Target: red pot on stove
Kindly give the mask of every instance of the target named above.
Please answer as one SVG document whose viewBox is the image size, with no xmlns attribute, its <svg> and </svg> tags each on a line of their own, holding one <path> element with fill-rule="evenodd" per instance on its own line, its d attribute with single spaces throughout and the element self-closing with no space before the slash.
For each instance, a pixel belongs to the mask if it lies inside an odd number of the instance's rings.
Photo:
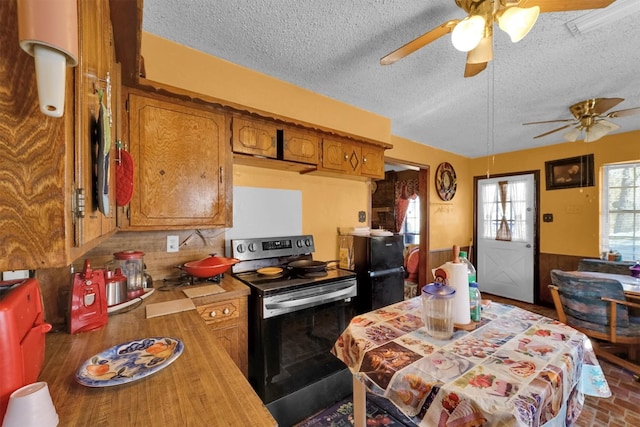
<svg viewBox="0 0 640 427">
<path fill-rule="evenodd" d="M 178 268 L 183 270 L 189 275 L 200 278 L 207 278 L 216 276 L 225 272 L 233 265 L 239 262 L 239 260 L 235 258 L 229 258 L 213 256 L 207 258 L 195 261 L 188 262 Z"/>
</svg>

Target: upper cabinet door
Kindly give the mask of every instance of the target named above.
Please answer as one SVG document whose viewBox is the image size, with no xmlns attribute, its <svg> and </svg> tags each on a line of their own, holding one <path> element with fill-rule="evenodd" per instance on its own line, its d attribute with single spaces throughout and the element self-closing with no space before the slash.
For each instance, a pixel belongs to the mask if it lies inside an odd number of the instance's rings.
<svg viewBox="0 0 640 427">
<path fill-rule="evenodd" d="M 361 165 L 361 148 L 359 144 L 343 139 L 334 139 L 324 138 L 322 144 L 322 160 L 319 166 L 318 170 L 322 170 L 332 172 L 340 172 L 352 175 L 360 175 Z"/>
<path fill-rule="evenodd" d="M 382 147 L 366 144 L 362 144 L 361 152 L 362 156 L 361 175 L 379 179 L 384 179 L 384 148 Z"/>
<path fill-rule="evenodd" d="M 226 116 L 213 110 L 185 104 L 130 94 L 129 99 L 130 138 L 131 152 L 135 167 L 134 190 L 130 205 L 129 226 L 135 229 L 174 229 L 200 227 L 225 227 L 231 223 L 231 181 L 230 156 L 228 150 L 228 136 L 229 122 Z"/>
<path fill-rule="evenodd" d="M 319 156 L 319 136 L 310 132 L 307 132 L 292 128 L 284 128 L 283 133 L 283 160 L 299 162 L 313 165 L 317 165 Z"/>
<path fill-rule="evenodd" d="M 233 152 L 240 153 L 258 155 L 273 158 L 277 157 L 277 127 L 265 121 L 241 118 L 237 116 L 233 118 Z"/>
<path fill-rule="evenodd" d="M 116 66 L 108 0 L 88 2 L 78 1 L 79 39 L 80 54 L 78 68 L 68 70 L 75 70 L 75 127 L 76 131 L 75 152 L 75 185 L 84 195 L 84 214 L 80 214 L 75 220 L 75 235 L 73 247 L 93 246 L 99 238 L 116 231 L 115 180 L 115 141 L 117 121 L 114 113 L 118 94 L 118 70 Z M 73 114 L 74 110 L 71 109 L 64 114 Z M 104 107 L 101 117 L 101 103 Z M 77 253 L 82 253 L 85 249 L 80 249 Z"/>
</svg>

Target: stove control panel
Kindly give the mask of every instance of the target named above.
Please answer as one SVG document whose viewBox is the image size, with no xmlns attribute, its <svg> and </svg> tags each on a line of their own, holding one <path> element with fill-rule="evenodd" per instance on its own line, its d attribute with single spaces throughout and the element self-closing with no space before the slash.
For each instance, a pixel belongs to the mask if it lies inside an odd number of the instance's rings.
<svg viewBox="0 0 640 427">
<path fill-rule="evenodd" d="M 238 239 L 231 240 L 232 257 L 236 258 L 242 261 L 269 258 L 273 258 L 310 254 L 315 251 L 314 243 L 312 235 L 301 235 L 299 236 L 275 237 L 264 238 Z"/>
</svg>

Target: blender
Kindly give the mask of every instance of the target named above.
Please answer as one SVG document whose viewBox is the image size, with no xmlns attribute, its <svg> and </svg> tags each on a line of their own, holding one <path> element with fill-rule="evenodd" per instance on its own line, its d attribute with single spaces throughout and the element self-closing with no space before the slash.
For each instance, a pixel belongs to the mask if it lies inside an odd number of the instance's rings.
<svg viewBox="0 0 640 427">
<path fill-rule="evenodd" d="M 145 280 L 144 273 L 144 262 L 143 260 L 144 252 L 131 250 L 114 253 L 114 255 L 117 265 L 121 270 L 123 275 L 127 277 L 127 299 L 130 300 L 144 294 L 144 284 Z"/>
</svg>

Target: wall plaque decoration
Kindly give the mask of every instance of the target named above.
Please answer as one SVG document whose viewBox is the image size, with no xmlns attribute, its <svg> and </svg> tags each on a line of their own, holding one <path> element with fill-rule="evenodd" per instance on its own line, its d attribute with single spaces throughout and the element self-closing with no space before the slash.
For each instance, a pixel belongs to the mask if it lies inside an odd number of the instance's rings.
<svg viewBox="0 0 640 427">
<path fill-rule="evenodd" d="M 455 170 L 451 164 L 447 162 L 444 162 L 439 164 L 436 170 L 435 181 L 437 191 L 440 198 L 445 201 L 450 201 L 455 196 L 457 185 Z"/>
</svg>

